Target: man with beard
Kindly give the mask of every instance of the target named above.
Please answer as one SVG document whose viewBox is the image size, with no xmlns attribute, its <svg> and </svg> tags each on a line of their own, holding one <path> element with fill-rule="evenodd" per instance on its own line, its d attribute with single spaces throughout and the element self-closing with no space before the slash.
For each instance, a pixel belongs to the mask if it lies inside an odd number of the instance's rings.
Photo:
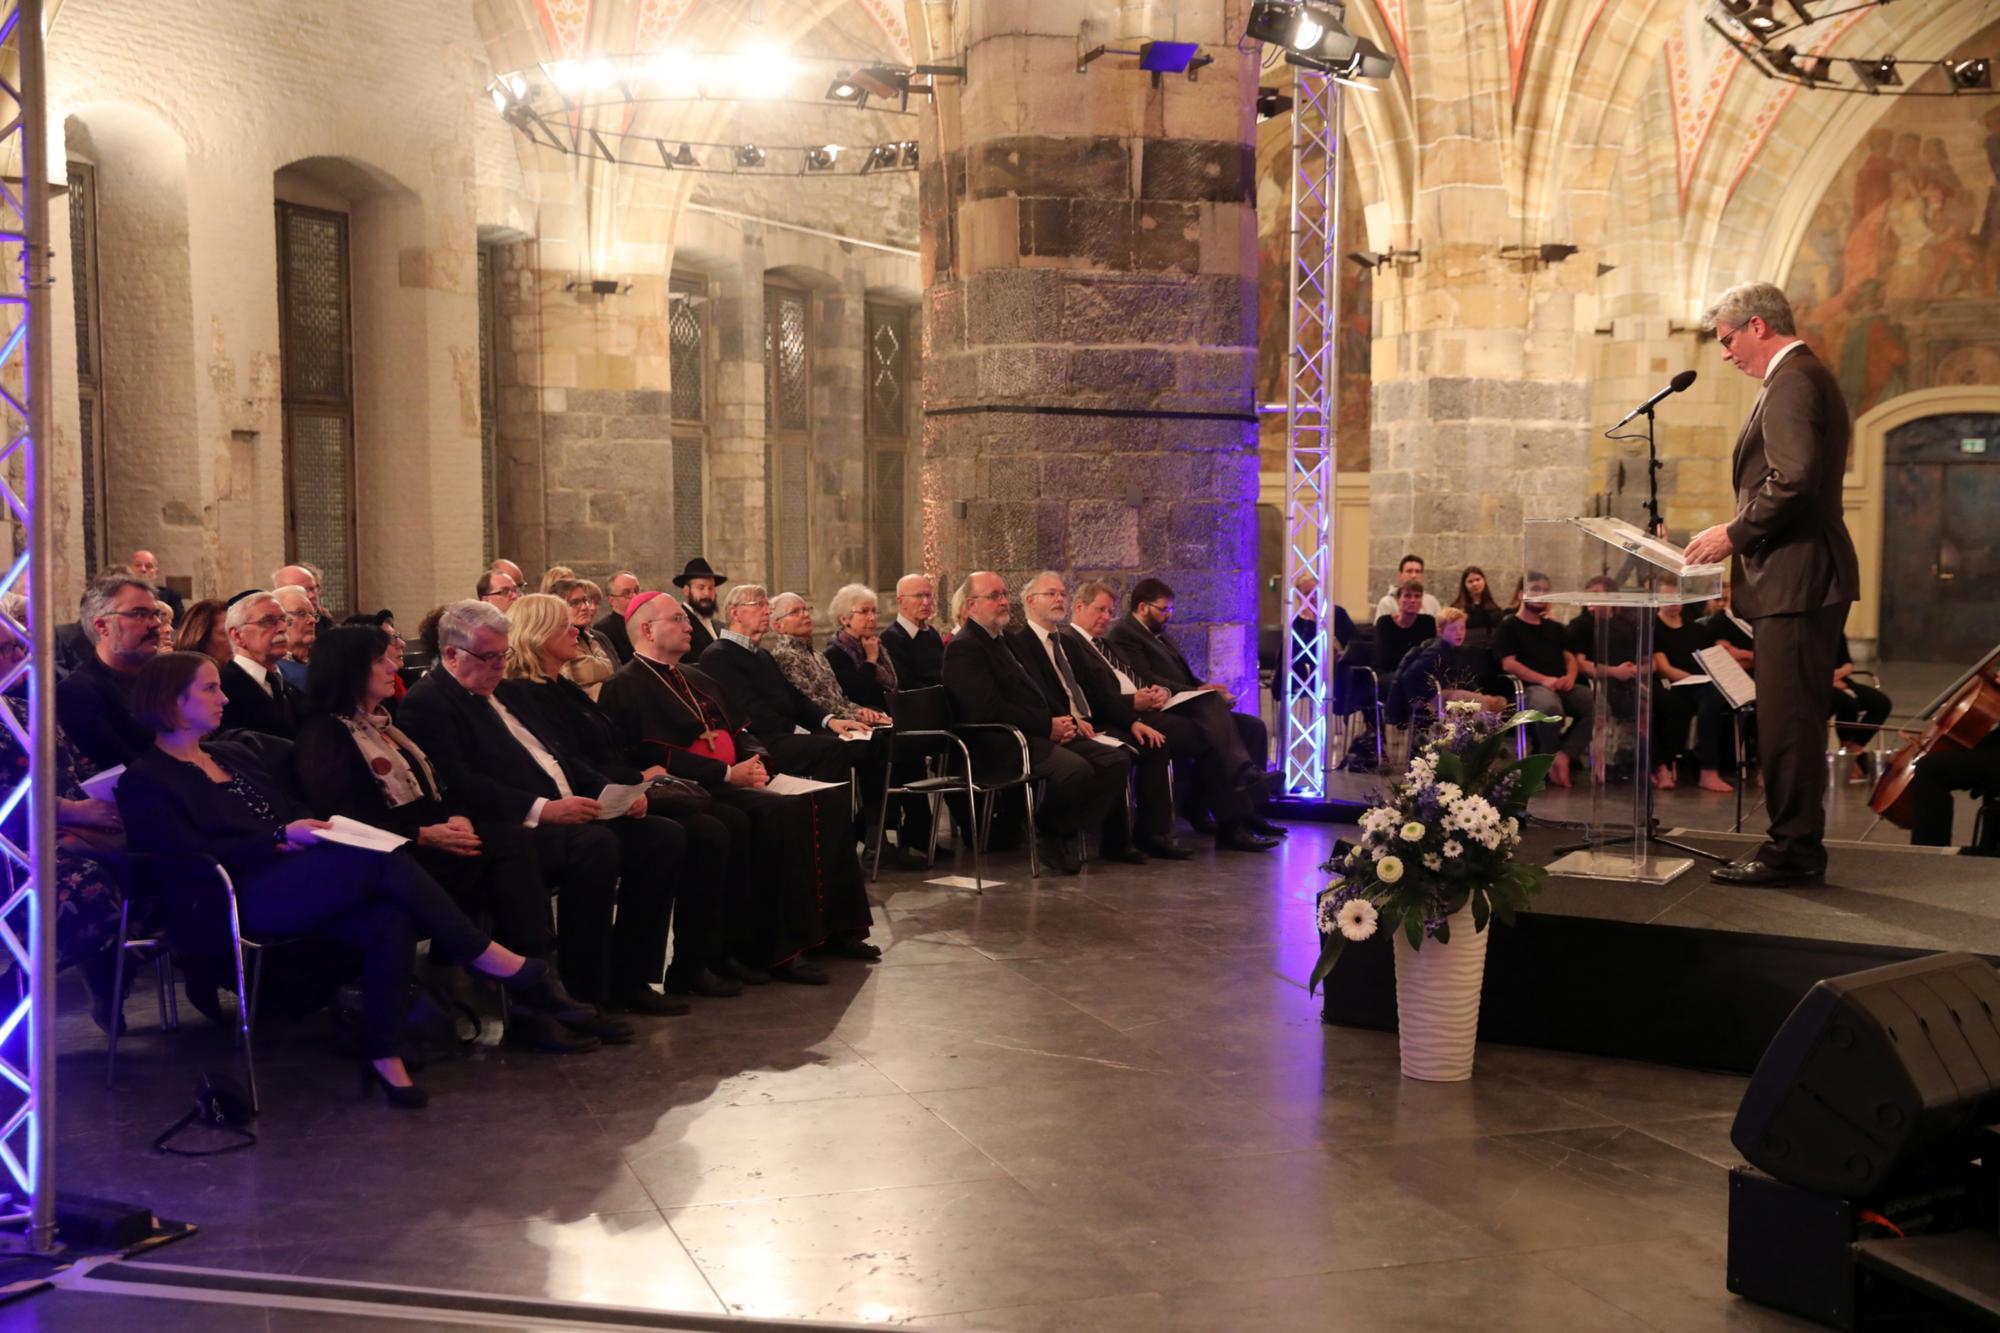
<svg viewBox="0 0 2000 1333">
<path fill-rule="evenodd" d="M 703 557 L 697 556 L 688 561 L 683 571 L 672 580 L 674 585 L 683 590 L 684 609 L 689 618 L 690 642 L 686 655 L 690 660 L 698 659 L 704 650 L 720 637 L 722 627 L 717 624 L 717 591 L 728 579 L 714 571 Z"/>
<path fill-rule="evenodd" d="M 97 582 L 84 597 L 80 618 L 95 634 L 95 650 L 56 686 L 57 720 L 96 772 L 120 765 L 152 746 L 151 731 L 138 723 L 130 710 L 131 691 L 139 670 L 160 652 L 161 628 L 152 584 L 136 576 L 118 573 Z"/>
<path fill-rule="evenodd" d="M 731 827 L 732 880 L 741 896 L 726 905 L 729 957 L 717 971 L 754 984 L 769 976 L 797 984 L 825 984 L 828 975 L 801 959 L 808 948 L 868 961 L 881 955 L 866 939 L 871 914 L 852 845 L 836 834 L 846 826 L 847 794 L 840 787 L 788 798 L 763 791 L 775 763 L 721 690 L 700 671 L 685 665 L 691 619 L 673 596 L 642 591 L 628 605 L 627 626 L 635 653 L 605 685 L 600 701 L 637 766 L 663 765 L 672 776 L 698 783 L 714 797 L 713 812 Z"/>
</svg>

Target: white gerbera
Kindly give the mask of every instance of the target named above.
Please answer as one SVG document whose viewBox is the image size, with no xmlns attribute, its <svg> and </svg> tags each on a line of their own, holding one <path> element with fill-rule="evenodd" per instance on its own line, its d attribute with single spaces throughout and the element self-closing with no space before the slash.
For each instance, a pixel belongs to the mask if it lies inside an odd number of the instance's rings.
<svg viewBox="0 0 2000 1333">
<path fill-rule="evenodd" d="M 1409 821 L 1403 825 L 1400 831 L 1400 836 L 1403 841 L 1410 842 L 1420 842 L 1425 835 L 1425 827 L 1420 821 Z"/>
<path fill-rule="evenodd" d="M 1376 874 L 1383 883 L 1394 883 L 1400 880 L 1404 872 L 1403 862 L 1397 857 L 1392 855 L 1383 857 L 1376 863 Z"/>
<path fill-rule="evenodd" d="M 1442 850 L 1444 856 L 1454 858 L 1459 857 L 1463 851 L 1463 846 L 1457 839 L 1451 839 L 1444 843 Z"/>
<path fill-rule="evenodd" d="M 1345 903 L 1337 913 L 1337 925 L 1341 934 L 1349 941 L 1361 941 L 1370 938 L 1376 931 L 1378 913 L 1373 904 L 1363 898 L 1354 898 Z"/>
</svg>

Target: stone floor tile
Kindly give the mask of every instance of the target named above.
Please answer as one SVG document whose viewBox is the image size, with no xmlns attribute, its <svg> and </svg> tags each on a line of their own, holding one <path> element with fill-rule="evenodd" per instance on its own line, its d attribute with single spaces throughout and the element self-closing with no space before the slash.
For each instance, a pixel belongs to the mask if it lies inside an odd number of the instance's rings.
<svg viewBox="0 0 2000 1333">
<path fill-rule="evenodd" d="M 1809 1330 L 1820 1326 L 1731 1295 L 1725 1287 L 1725 1243 L 1720 1235 L 1683 1235 L 1659 1240 L 1536 1252 L 1531 1261 L 1621 1308 L 1646 1327 L 1664 1330 L 1716 1328 L 1738 1330 Z"/>
</svg>

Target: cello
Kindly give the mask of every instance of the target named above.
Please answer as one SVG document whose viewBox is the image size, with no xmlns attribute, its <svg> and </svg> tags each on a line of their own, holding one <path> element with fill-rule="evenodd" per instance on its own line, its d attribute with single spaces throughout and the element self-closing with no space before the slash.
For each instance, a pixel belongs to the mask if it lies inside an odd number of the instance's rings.
<svg viewBox="0 0 2000 1333">
<path fill-rule="evenodd" d="M 1914 824 L 1915 809 L 1911 786 L 1917 762 L 1939 749 L 1972 749 L 2000 725 L 2000 647 L 1996 649 L 1950 687 L 1921 715 L 1930 721 L 1927 729 L 1896 752 L 1887 763 L 1870 798 L 1870 810 L 1906 830 Z"/>
</svg>

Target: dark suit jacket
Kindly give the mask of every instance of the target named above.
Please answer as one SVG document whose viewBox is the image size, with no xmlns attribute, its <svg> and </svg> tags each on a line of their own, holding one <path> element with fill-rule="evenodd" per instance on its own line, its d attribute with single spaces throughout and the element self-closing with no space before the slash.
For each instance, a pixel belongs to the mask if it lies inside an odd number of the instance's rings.
<svg viewBox="0 0 2000 1333">
<path fill-rule="evenodd" d="M 92 651 L 77 668 L 59 682 L 56 688 L 57 715 L 61 728 L 97 772 L 129 761 L 132 757 L 152 747 L 153 735 L 133 718 L 129 702 L 135 677 L 125 677 L 104 664 Z"/>
<path fill-rule="evenodd" d="M 1032 629 L 1024 623 L 1018 623 L 1002 637 L 1011 652 L 1031 676 L 1056 713 L 1071 716 L 1074 710 L 1063 682 L 1051 659 Z M 1059 632 L 1055 637 L 1056 650 L 1063 653 L 1068 661 L 1068 652 Z M 1081 706 L 1086 710 L 1091 710 L 1091 701 L 1086 690 Z M 1076 664 L 1071 662 L 1072 675 L 1076 673 Z"/>
<path fill-rule="evenodd" d="M 631 784 L 644 781 L 640 767 L 629 762 L 614 736 L 610 719 L 579 685 L 562 677 L 548 682 L 532 682 L 524 679 L 504 680 L 496 691 L 503 704 L 552 750 L 566 760 L 572 758 L 616 783 Z"/>
<path fill-rule="evenodd" d="M 1175 692 L 1197 687 L 1203 683 L 1194 673 L 1186 660 L 1170 640 L 1149 630 L 1129 613 L 1114 623 L 1104 636 L 1110 645 L 1130 667 L 1145 674 L 1140 685 L 1160 684 Z"/>
<path fill-rule="evenodd" d="M 792 733 L 795 726 L 821 732 L 826 713 L 786 679 L 780 666 L 771 656 L 725 639 L 713 642 L 701 655 L 697 664 L 703 674 L 719 688 L 733 710 L 745 720 L 749 729 L 767 746 Z"/>
<path fill-rule="evenodd" d="M 683 600 L 683 606 L 688 615 L 690 634 L 690 647 L 683 659 L 684 663 L 694 663 L 708 646 L 717 641 L 717 636 L 711 633 L 702 620 Z"/>
<path fill-rule="evenodd" d="M 273 776 L 250 747 L 214 739 L 202 745 L 224 767 L 250 781 L 273 807 L 274 818 L 262 819 L 194 765 L 176 761 L 152 745 L 129 761 L 115 797 L 135 850 L 154 854 L 215 856 L 238 884 L 270 867 L 278 858 L 275 830 L 306 814 L 293 795 Z"/>
<path fill-rule="evenodd" d="M 889 709 L 888 694 L 875 665 L 853 657 L 845 649 L 830 643 L 823 653 L 831 668 L 842 694 L 854 704 L 888 713 Z M 916 684 L 906 685 L 898 673 L 896 689 L 919 688 Z M 887 656 L 890 668 L 895 669 L 894 659 L 883 648 L 882 655 Z"/>
<path fill-rule="evenodd" d="M 941 635 L 934 626 L 926 626 L 914 641 L 899 621 L 892 620 L 880 633 L 881 641 L 898 675 L 898 689 L 913 689 L 941 684 L 945 644 Z"/>
<path fill-rule="evenodd" d="M 268 678 L 274 690 L 268 693 L 234 660 L 221 666 L 219 673 L 226 702 L 221 729 L 255 731 L 290 739 L 295 738 L 304 713 L 303 700 L 274 667 Z"/>
<path fill-rule="evenodd" d="M 1059 633 L 1067 651 L 1068 660 L 1085 691 L 1095 725 L 1128 733 L 1135 722 L 1142 720 L 1129 695 L 1124 693 L 1112 668 L 1089 642 L 1071 626 L 1064 626 Z M 1106 645 L 1121 662 L 1122 657 L 1112 645 Z"/>
<path fill-rule="evenodd" d="M 458 791 L 477 816 L 522 823 L 538 798 L 557 800 L 561 794 L 555 783 L 515 738 L 487 700 L 471 695 L 446 671 L 440 668 L 428 672 L 407 694 L 397 714 L 398 725 L 423 747 L 448 790 Z M 514 714 L 556 757 L 574 794 L 595 797 L 607 779 L 562 751 L 559 737 L 543 734 L 532 717 Z"/>
<path fill-rule="evenodd" d="M 613 665 L 622 664 L 630 660 L 633 654 L 627 625 L 623 616 L 613 610 L 595 622 L 592 628 L 617 654 Z"/>
<path fill-rule="evenodd" d="M 1733 468 L 1738 510 L 1726 529 L 1734 548 L 1732 586 L 1735 609 L 1743 618 L 1799 613 L 1854 600 L 1859 590 L 1858 559 L 1842 514 L 1842 487 L 1851 433 L 1850 417 L 1835 376 L 1809 349 L 1801 346 L 1773 369 L 1734 447 Z"/>
<path fill-rule="evenodd" d="M 65 672 L 73 672 L 95 656 L 95 646 L 88 632 L 80 622 L 69 622 L 57 625 L 54 634 L 54 650 L 58 667 Z"/>
<path fill-rule="evenodd" d="M 1050 740 L 1055 711 L 1040 685 L 1008 647 L 1003 636 L 992 635 L 975 621 L 968 620 L 946 649 L 942 677 L 957 720 L 970 723 L 1000 723 L 1018 728 L 1029 739 Z"/>
<path fill-rule="evenodd" d="M 443 788 L 443 776 L 438 774 L 439 793 L 398 806 L 390 806 L 346 724 L 331 716 L 319 713 L 302 724 L 292 752 L 293 775 L 313 815 L 324 819 L 338 814 L 416 840 L 420 828 L 445 822 L 455 815 L 468 815 L 472 812 Z"/>
<path fill-rule="evenodd" d="M 732 735 L 739 761 L 764 752 L 764 747 L 743 726 L 743 721 L 729 705 L 721 690 L 699 670 L 683 666 L 680 674 L 713 715 L 711 719 L 698 716 L 659 679 L 652 666 L 636 659 L 623 666 L 603 687 L 599 702 L 611 720 L 614 733 L 623 739 L 628 762 L 643 767 L 661 763 L 671 775 L 717 788 L 726 783 L 728 767 L 720 760 L 687 750 L 713 722 Z"/>
</svg>

